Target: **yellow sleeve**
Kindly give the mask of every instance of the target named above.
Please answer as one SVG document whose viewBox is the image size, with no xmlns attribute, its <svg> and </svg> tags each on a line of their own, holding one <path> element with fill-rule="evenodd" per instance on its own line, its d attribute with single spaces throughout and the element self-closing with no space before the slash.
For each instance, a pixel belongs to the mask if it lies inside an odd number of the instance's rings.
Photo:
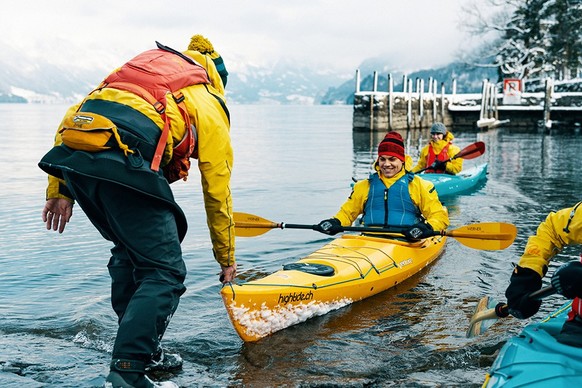
<svg viewBox="0 0 582 388">
<path fill-rule="evenodd" d="M 420 152 L 417 164 L 413 167 L 411 171 L 415 173 L 427 167 L 427 163 L 428 151 L 429 148 L 427 144 Z"/>
<path fill-rule="evenodd" d="M 572 244 L 582 244 L 582 207 L 579 202 L 576 206 L 549 213 L 546 218 L 538 227 L 535 235 L 529 237 L 528 241 L 519 262 L 520 267 L 530 268 L 535 271 L 543 277 L 547 271 L 548 265 L 552 258 L 562 250 L 564 246 Z"/>
<path fill-rule="evenodd" d="M 66 199 L 73 203 L 74 201 L 71 197 L 64 180 L 48 174 L 48 183 L 46 191 L 46 199 L 59 198 Z M 74 113 L 78 110 L 81 103 L 79 103 L 69 107 L 57 129 L 54 139 L 54 146 L 58 146 L 62 144 L 62 140 L 60 130 L 62 127 L 62 123 L 67 116 Z"/>
<path fill-rule="evenodd" d="M 233 150 L 231 145 L 229 117 L 217 98 L 223 98 L 211 85 L 193 85 L 182 90 L 192 122 L 196 126 L 198 150 L 198 167 L 200 171 L 204 202 L 207 218 L 207 222 L 213 247 L 215 258 L 220 265 L 229 266 L 235 264 L 235 241 L 232 199 L 230 185 L 231 174 L 233 165 Z"/>
<path fill-rule="evenodd" d="M 461 172 L 463 167 L 463 160 L 462 158 L 458 158 L 451 161 L 446 164 L 446 171 L 447 173 L 455 175 Z M 450 159 L 451 158 L 458 154 L 460 152 L 460 148 L 458 146 L 450 144 L 448 153 Z"/>
<path fill-rule="evenodd" d="M 48 175 L 48 185 L 46 191 L 46 199 L 59 198 L 66 199 L 73 203 L 74 203 L 74 199 L 72 198 L 70 193 L 67 188 L 65 181 L 59 178 L 55 177 L 51 175 Z"/>
<path fill-rule="evenodd" d="M 410 186 L 410 193 L 412 201 L 417 205 L 428 223 L 432 226 L 434 230 L 445 230 L 449 225 L 449 218 L 446 210 L 440 201 L 432 183 L 423 179 L 416 175 Z"/>
<path fill-rule="evenodd" d="M 344 203 L 334 217 L 341 221 L 342 226 L 350 226 L 363 211 L 365 203 L 367 199 L 369 188 L 369 183 L 368 179 L 359 181 L 355 184 L 351 193 L 347 200 Z"/>
</svg>

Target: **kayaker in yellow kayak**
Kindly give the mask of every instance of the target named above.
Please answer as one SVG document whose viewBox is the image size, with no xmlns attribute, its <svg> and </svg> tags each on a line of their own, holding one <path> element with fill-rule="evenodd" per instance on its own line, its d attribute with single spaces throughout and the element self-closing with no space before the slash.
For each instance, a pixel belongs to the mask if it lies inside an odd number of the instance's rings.
<svg viewBox="0 0 582 388">
<path fill-rule="evenodd" d="M 410 156 L 405 156 L 404 143 L 401 135 L 396 132 L 389 132 L 378 146 L 378 157 L 374 165 L 376 172 L 368 179 L 356 182 L 348 199 L 341 207 L 338 213 L 332 218 L 321 221 L 317 226 L 317 230 L 325 234 L 334 235 L 342 231 L 341 226 L 350 226 L 361 213 L 360 223 L 366 226 L 379 226 L 383 227 L 400 226 L 410 226 L 403 233 L 408 239 L 419 239 L 431 236 L 430 232 L 434 230 L 445 230 L 449 224 L 449 220 L 447 212 L 439 200 L 433 184 L 407 171 L 405 164 L 412 165 Z"/>
<path fill-rule="evenodd" d="M 463 158 L 458 158 L 449 160 L 460 152 L 460 148 L 452 143 L 454 136 L 446 127 L 442 122 L 435 122 L 432 126 L 430 132 L 431 139 L 428 145 L 423 148 L 420 153 L 417 165 L 413 167 L 411 171 L 415 173 L 422 170 L 426 173 L 445 173 L 455 175 L 462 171 L 463 165 Z"/>
<path fill-rule="evenodd" d="M 510 284 L 505 292 L 509 313 L 514 316 L 521 319 L 529 318 L 538 312 L 542 301 L 529 298 L 530 293 L 541 289 L 543 276 L 547 273 L 549 261 L 567 245 L 582 244 L 582 201 L 574 206 L 550 213 L 538 227 L 535 235 L 529 237 L 528 242 L 518 264 L 514 269 L 510 279 Z M 582 347 L 582 262 L 574 261 L 561 266 L 553 275 L 551 282 L 556 291 L 569 299 L 573 299 L 572 308 L 569 314 L 569 318 L 563 326 L 561 332 L 557 337 L 558 341 L 570 345 Z"/>
</svg>

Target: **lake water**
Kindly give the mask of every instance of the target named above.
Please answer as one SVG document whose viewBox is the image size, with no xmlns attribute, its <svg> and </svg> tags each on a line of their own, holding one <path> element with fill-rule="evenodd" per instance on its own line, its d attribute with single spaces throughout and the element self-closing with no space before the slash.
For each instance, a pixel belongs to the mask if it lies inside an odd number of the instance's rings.
<svg viewBox="0 0 582 388">
<path fill-rule="evenodd" d="M 481 337 L 466 339 L 464 333 L 476 302 L 486 294 L 502 301 L 513 263 L 517 262 L 527 239 L 549 211 L 572 205 L 580 199 L 582 143 L 578 132 L 567 130 L 545 135 L 534 132 L 517 133 L 501 128 L 487 132 L 455 133 L 460 148 L 478 140 L 486 143 L 486 154 L 465 164 L 490 163 L 487 183 L 475 193 L 446 200 L 453 228 L 475 222 L 509 222 L 519 227 L 516 242 L 503 252 L 470 249 L 449 238 L 445 253 L 434 264 L 415 277 L 386 292 L 284 330 L 255 343 L 243 343 L 232 328 L 219 294 L 218 265 L 214 262 L 204 216 L 199 176 L 195 168 L 189 181 L 173 184 L 174 191 L 189 220 L 189 232 L 182 246 L 189 271 L 186 292 L 164 338 L 165 346 L 185 358 L 183 371 L 169 376 L 183 387 L 269 386 L 306 387 L 412 386 L 417 387 L 480 386 L 495 351 L 527 322 L 511 318 L 497 322 Z M 50 147 L 55 130 L 67 107 L 63 106 L 0 104 L 0 159 L 2 163 L 0 199 L 0 387 L 99 387 L 106 376 L 117 322 L 109 303 L 109 278 L 106 267 L 110 247 L 92 227 L 78 206 L 64 234 L 47 231 L 41 221 L 46 177 L 36 164 Z M 278 222 L 311 224 L 333 215 L 349 194 L 352 178 L 366 178 L 381 134 L 352 133 L 352 106 L 231 106 L 235 166 L 232 183 L 235 210 L 250 213 Z M 268 274 L 322 246 L 330 237 L 309 230 L 273 230 L 261 236 L 237 240 L 237 256 L 241 280 Z M 555 295 L 544 302 L 539 318 L 563 302 L 562 298 Z M 577 248 L 569 248 L 559 255 L 552 267 L 579 256 Z M 418 155 L 418 142 L 409 142 L 408 153 Z"/>
</svg>

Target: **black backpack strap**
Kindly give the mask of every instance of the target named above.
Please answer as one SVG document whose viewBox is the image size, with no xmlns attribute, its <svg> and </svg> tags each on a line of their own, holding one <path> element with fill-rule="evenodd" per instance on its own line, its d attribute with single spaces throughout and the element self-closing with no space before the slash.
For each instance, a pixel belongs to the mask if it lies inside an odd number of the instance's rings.
<svg viewBox="0 0 582 388">
<path fill-rule="evenodd" d="M 156 41 L 156 44 L 159 49 L 172 53 L 179 56 L 183 59 L 192 64 L 196 66 L 204 67 L 193 59 L 174 49 L 164 45 Z"/>
</svg>

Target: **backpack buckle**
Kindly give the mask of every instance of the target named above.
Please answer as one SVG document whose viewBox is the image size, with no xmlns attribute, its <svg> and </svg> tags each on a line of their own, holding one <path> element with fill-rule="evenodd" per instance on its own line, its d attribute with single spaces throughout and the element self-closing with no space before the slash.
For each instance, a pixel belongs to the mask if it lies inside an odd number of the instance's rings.
<svg viewBox="0 0 582 388">
<path fill-rule="evenodd" d="M 163 104 L 161 102 L 157 101 L 153 104 L 153 106 L 160 115 L 164 113 L 165 112 L 165 108 Z"/>
<path fill-rule="evenodd" d="M 183 102 L 185 98 L 182 92 L 175 92 L 177 93 L 173 93 L 173 97 L 176 103 L 178 104 Z"/>
</svg>

